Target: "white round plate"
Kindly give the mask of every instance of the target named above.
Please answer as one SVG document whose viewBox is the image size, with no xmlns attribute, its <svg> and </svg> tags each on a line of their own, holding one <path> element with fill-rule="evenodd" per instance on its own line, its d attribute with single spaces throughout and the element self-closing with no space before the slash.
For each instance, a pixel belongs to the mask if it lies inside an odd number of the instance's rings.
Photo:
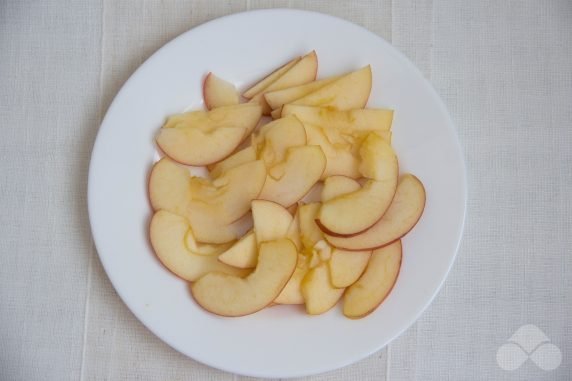
<svg viewBox="0 0 572 381">
<path fill-rule="evenodd" d="M 135 315 L 155 334 L 174 348 L 194 359 L 217 368 L 244 375 L 264 377 L 290 377 L 308 375 L 335 369 L 357 361 L 385 346 L 414 322 L 438 292 L 454 260 L 463 228 L 466 199 L 465 167 L 453 124 L 441 100 L 416 68 L 400 53 L 377 35 L 344 20 L 312 12 L 278 9 L 242 13 L 214 20 L 188 31 L 163 47 L 144 63 L 125 84 L 110 107 L 101 126 L 93 151 L 89 176 L 88 198 L 91 227 L 101 262 L 119 295 Z M 403 240 L 404 256 L 400 276 L 391 294 L 375 312 L 359 321 L 344 318 L 338 306 L 322 316 L 309 316 L 298 306 L 276 306 L 241 318 L 221 318 L 203 310 L 191 299 L 187 283 L 175 277 L 158 262 L 148 242 L 148 223 L 152 214 L 147 195 L 147 179 L 151 166 L 158 157 L 153 138 L 167 115 L 202 106 L 201 81 L 209 70 L 243 88 L 277 66 L 314 49 L 319 55 L 319 78 L 350 71 L 371 63 L 373 72 L 373 87 L 368 106 L 394 108 L 393 142 L 399 158 L 401 171 L 416 174 L 426 186 L 427 200 L 424 215 L 412 232 Z"/>
</svg>

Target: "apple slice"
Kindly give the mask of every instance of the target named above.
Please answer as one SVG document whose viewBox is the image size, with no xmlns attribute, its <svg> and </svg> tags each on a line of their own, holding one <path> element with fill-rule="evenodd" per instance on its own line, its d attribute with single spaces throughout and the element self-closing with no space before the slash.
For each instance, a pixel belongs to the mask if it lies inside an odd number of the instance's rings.
<svg viewBox="0 0 572 381">
<path fill-rule="evenodd" d="M 393 110 L 383 109 L 360 109 L 340 110 L 324 107 L 315 107 L 291 104 L 287 104 L 282 109 L 281 116 L 295 115 L 305 124 L 307 123 L 330 129 L 336 129 L 344 131 L 388 131 L 391 129 L 393 117 Z"/>
<path fill-rule="evenodd" d="M 198 255 L 218 255 L 222 253 L 231 248 L 233 244 L 231 242 L 227 243 L 219 244 L 209 244 L 198 242 L 191 229 L 189 229 L 185 237 L 185 244 L 188 250 Z"/>
<path fill-rule="evenodd" d="M 325 179 L 324 186 L 322 190 L 321 197 L 322 202 L 325 202 L 337 197 L 345 194 L 354 192 L 360 189 L 361 185 L 355 180 L 349 177 L 343 176 L 332 176 Z"/>
<path fill-rule="evenodd" d="M 324 203 L 320 211 L 318 224 L 322 230 L 331 235 L 343 235 L 347 236 L 357 234 L 367 229 L 377 222 L 384 214 L 391 203 L 396 190 L 398 174 L 397 158 L 391 146 L 384 140 L 374 133 L 370 133 L 360 148 L 361 163 L 359 170 L 364 177 L 370 178 L 360 190 L 334 198 Z"/>
<path fill-rule="evenodd" d="M 245 235 L 227 250 L 222 253 L 218 256 L 218 260 L 228 265 L 240 268 L 256 268 L 258 252 L 256 238 L 254 232 L 252 231 Z"/>
<path fill-rule="evenodd" d="M 290 239 L 295 245 L 298 251 L 299 249 L 299 252 L 302 248 L 300 233 L 299 212 L 298 208 L 297 207 L 295 214 L 292 219 L 292 221 L 289 226 L 286 234 L 286 238 Z M 294 205 L 298 206 L 297 204 Z"/>
<path fill-rule="evenodd" d="M 320 146 L 326 158 L 326 167 L 320 179 L 325 179 L 331 176 L 340 175 L 355 178 L 361 177 L 359 170 L 359 161 L 352 151 L 352 147 L 349 143 L 335 145 L 330 142 L 324 133 L 323 129 L 317 126 L 309 124 L 304 124 L 307 138 L 308 144 Z"/>
<path fill-rule="evenodd" d="M 350 237 L 337 237 L 329 235 L 325 235 L 327 241 L 332 245 L 338 248 L 355 251 L 366 250 L 372 250 L 386 245 L 401 238 L 411 230 L 417 223 L 423 212 L 425 204 L 425 191 L 422 183 L 414 176 L 410 174 L 406 174 L 400 178 L 394 198 L 389 208 L 382 218 L 370 228 L 364 232 L 358 235 Z"/>
<path fill-rule="evenodd" d="M 263 90 L 251 98 L 250 102 L 256 102 L 261 105 L 264 115 L 269 115 L 272 109 L 268 104 L 264 96 L 264 92 L 279 90 L 305 84 L 315 80 L 317 74 L 318 64 L 318 60 L 315 51 L 313 51 L 305 56 L 285 73 Z"/>
<path fill-rule="evenodd" d="M 251 206 L 254 224 L 254 231 L 258 244 L 269 241 L 273 241 L 281 238 L 285 238 L 293 219 L 291 214 L 281 205 L 271 201 L 261 200 L 253 200 Z"/>
<path fill-rule="evenodd" d="M 332 286 L 327 263 L 321 263 L 321 264 L 308 271 L 301 283 L 301 292 L 305 302 L 307 314 L 316 315 L 324 313 L 331 309 L 334 306 L 344 293 L 344 289 L 336 288 Z"/>
<path fill-rule="evenodd" d="M 398 277 L 401 265 L 402 257 L 402 250 L 401 241 L 397 240 L 392 244 L 374 251 L 370 259 L 366 269 L 357 282 L 347 289 L 344 298 L 343 312 L 345 316 L 354 319 L 361 318 L 368 315 L 382 303 L 393 288 Z"/>
<path fill-rule="evenodd" d="M 211 167 L 209 171 L 211 178 L 218 178 L 225 172 L 240 165 L 257 160 L 256 159 L 256 149 L 251 145 L 233 154 L 227 158 L 215 164 Z"/>
<path fill-rule="evenodd" d="M 307 259 L 303 254 L 298 254 L 298 262 L 295 270 L 292 276 L 289 280 L 284 288 L 278 296 L 274 301 L 274 303 L 279 304 L 303 304 L 304 300 L 303 296 L 301 292 L 301 283 L 303 279 L 308 271 L 308 266 Z"/>
<path fill-rule="evenodd" d="M 320 178 L 326 166 L 326 158 L 322 150 L 319 146 L 302 146 L 289 148 L 286 153 L 285 161 L 272 168 L 270 171 L 263 188 L 258 198 L 276 202 L 286 207 L 290 206 L 302 198 Z"/>
<path fill-rule="evenodd" d="M 309 203 L 300 206 L 298 210 L 299 215 L 300 235 L 302 245 L 308 253 L 312 250 L 315 244 L 324 238 L 323 234 L 315 222 L 316 217 L 320 209 L 321 205 L 320 203 Z"/>
<path fill-rule="evenodd" d="M 332 285 L 337 288 L 344 288 L 354 284 L 364 271 L 369 261 L 371 255 L 371 251 L 347 251 L 338 249 L 334 249 L 332 252 L 331 257 L 328 263 L 330 272 Z"/>
<path fill-rule="evenodd" d="M 260 244 L 259 254 L 257 267 L 246 279 L 218 272 L 212 272 L 204 276 L 191 285 L 191 292 L 197 303 L 208 311 L 221 316 L 242 316 L 256 312 L 273 302 L 280 293 L 292 275 L 296 267 L 298 254 L 293 243 L 287 239 L 283 239 Z"/>
<path fill-rule="evenodd" d="M 256 152 L 257 157 L 263 160 L 268 168 L 269 168 L 285 160 L 287 150 L 291 147 L 306 145 L 307 140 L 305 127 L 302 124 L 295 116 L 291 116 L 274 121 L 262 126 L 258 134 L 254 135 L 252 144 Z"/>
<path fill-rule="evenodd" d="M 371 68 L 369 65 L 361 69 L 347 74 L 335 81 L 307 95 L 292 102 L 294 104 L 311 106 L 334 107 L 340 110 L 345 110 L 365 107 L 371 91 L 372 79 Z"/>
<path fill-rule="evenodd" d="M 156 139 L 157 143 L 163 152 L 172 159 L 180 163 L 193 166 L 202 166 L 214 163 L 231 154 L 242 141 L 245 134 L 245 130 L 240 128 L 224 127 L 219 128 L 211 132 L 205 132 L 197 128 L 189 128 L 181 129 L 175 128 L 161 129 Z"/>
<path fill-rule="evenodd" d="M 282 107 L 280 107 L 280 108 L 272 110 L 270 114 L 270 115 L 272 118 L 273 119 L 277 119 L 281 118 Z"/>
<path fill-rule="evenodd" d="M 239 94 L 234 85 L 218 77 L 211 72 L 209 72 L 205 78 L 203 85 L 203 98 L 207 109 L 211 110 L 211 109 L 223 106 L 235 105 L 239 103 Z"/>
<path fill-rule="evenodd" d="M 272 72 L 247 90 L 242 93 L 243 97 L 250 99 L 265 89 L 283 75 L 291 68 L 297 63 L 301 60 L 301 57 L 297 57 L 282 66 Z"/>
<path fill-rule="evenodd" d="M 193 281 L 210 272 L 215 271 L 240 276 L 247 275 L 247 271 L 229 266 L 218 261 L 216 255 L 199 255 L 188 250 L 185 244 L 185 237 L 190 228 L 189 224 L 185 218 L 163 210 L 160 210 L 154 214 L 151 221 L 150 228 L 150 240 L 153 248 L 157 256 L 164 265 L 172 272 L 183 279 L 189 281 Z"/>
<path fill-rule="evenodd" d="M 185 215 L 191 198 L 190 191 L 190 175 L 187 169 L 177 164 L 168 158 L 164 157 L 153 165 L 149 179 L 149 195 L 152 208 L 156 211 L 162 209 L 184 216 Z"/>
<path fill-rule="evenodd" d="M 292 102 L 325 86 L 339 79 L 341 76 L 334 76 L 319 80 L 313 81 L 305 84 L 274 91 L 269 91 L 265 92 L 264 96 L 267 102 L 272 109 L 279 109 L 284 105 Z"/>
<path fill-rule="evenodd" d="M 242 104 L 219 107 L 209 111 L 194 111 L 173 115 L 169 117 L 163 127 L 163 129 L 176 128 L 180 129 L 191 128 L 197 128 L 205 132 L 211 132 L 220 127 L 226 127 L 241 128 L 245 130 L 245 138 L 253 131 L 261 117 L 261 107 L 256 104 L 245 103 L 247 104 Z"/>
</svg>

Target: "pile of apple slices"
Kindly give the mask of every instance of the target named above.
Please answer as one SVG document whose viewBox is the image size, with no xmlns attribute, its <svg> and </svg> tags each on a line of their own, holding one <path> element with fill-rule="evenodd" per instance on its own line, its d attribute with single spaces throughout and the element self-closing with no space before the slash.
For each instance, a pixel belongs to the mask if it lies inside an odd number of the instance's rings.
<svg viewBox="0 0 572 381">
<path fill-rule="evenodd" d="M 233 85 L 209 72 L 204 82 L 203 95 L 207 109 L 170 116 L 157 135 L 156 142 L 165 156 L 154 165 L 149 178 L 150 201 L 155 212 L 150 225 L 150 240 L 159 259 L 173 273 L 191 283 L 191 292 L 197 303 L 210 312 L 225 316 L 244 316 L 274 304 L 304 304 L 308 314 L 320 314 L 330 310 L 343 296 L 343 314 L 351 318 L 361 318 L 374 310 L 390 292 L 399 274 L 402 255 L 401 238 L 413 228 L 421 216 L 425 203 L 425 191 L 421 182 L 411 174 L 400 175 L 397 157 L 391 145 L 392 110 L 365 108 L 372 86 L 371 66 L 338 76 L 316 80 L 318 64 L 316 52 L 311 52 L 280 67 L 240 95 Z M 208 176 L 193 176 L 188 166 L 206 168 Z"/>
</svg>

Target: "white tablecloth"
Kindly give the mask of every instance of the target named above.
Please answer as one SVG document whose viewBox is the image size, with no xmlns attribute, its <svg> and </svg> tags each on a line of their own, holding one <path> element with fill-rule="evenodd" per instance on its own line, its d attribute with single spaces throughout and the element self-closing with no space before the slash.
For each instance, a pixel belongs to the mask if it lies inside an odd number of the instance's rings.
<svg viewBox="0 0 572 381">
<path fill-rule="evenodd" d="M 572 3 L 568 0 L 476 1 L 422 0 L 316 1 L 166 1 L 27 1 L 7 0 L 0 2 L 0 196 L 0 380 L 234 380 L 243 378 L 204 366 L 176 352 L 144 328 L 117 297 L 101 266 L 93 246 L 86 210 L 86 184 L 90 152 L 101 118 L 117 91 L 135 68 L 167 41 L 202 22 L 234 12 L 263 7 L 289 7 L 314 10 L 337 15 L 364 26 L 393 43 L 414 61 L 437 89 L 452 113 L 465 154 L 469 180 L 468 214 L 463 242 L 456 262 L 442 291 L 417 323 L 391 345 L 355 365 L 312 378 L 318 380 L 566 380 L 572 377 Z M 518 328 L 531 323 L 543 331 L 562 356 L 560 367 L 547 372 L 530 359 L 514 371 L 503 370 L 507 365 L 497 361 L 497 351 Z M 537 362 L 555 359 L 553 355 L 537 352 Z"/>
</svg>

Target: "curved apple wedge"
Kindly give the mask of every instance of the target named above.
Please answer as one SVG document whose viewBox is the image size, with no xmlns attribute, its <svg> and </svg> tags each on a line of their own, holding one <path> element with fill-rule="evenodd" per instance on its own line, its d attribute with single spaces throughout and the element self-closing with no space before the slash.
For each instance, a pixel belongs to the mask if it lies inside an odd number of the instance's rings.
<svg viewBox="0 0 572 381">
<path fill-rule="evenodd" d="M 302 123 L 294 116 L 291 116 L 268 123 L 261 127 L 259 132 L 252 138 L 252 145 L 258 157 L 266 163 L 267 167 L 271 167 L 284 160 L 287 150 L 292 147 L 306 145 L 307 142 L 306 131 Z"/>
<path fill-rule="evenodd" d="M 325 202 L 337 197 L 345 194 L 354 192 L 360 189 L 361 185 L 357 181 L 352 178 L 340 175 L 332 176 L 325 179 L 324 184 L 321 195 L 322 202 Z"/>
<path fill-rule="evenodd" d="M 320 80 L 313 81 L 302 85 L 287 88 L 280 90 L 265 92 L 264 96 L 270 107 L 274 110 L 278 110 L 284 105 L 302 97 L 319 89 L 339 79 L 339 75 L 334 77 L 330 77 Z M 278 113 L 276 117 L 280 117 L 280 113 Z"/>
<path fill-rule="evenodd" d="M 349 251 L 338 249 L 334 249 L 328 262 L 331 278 L 332 285 L 337 288 L 344 288 L 350 286 L 358 279 L 365 269 L 371 256 L 371 251 Z"/>
<path fill-rule="evenodd" d="M 286 207 L 290 206 L 302 198 L 319 180 L 326 166 L 326 158 L 322 150 L 319 146 L 302 146 L 289 148 L 286 153 L 286 157 L 284 161 L 269 170 L 269 175 L 258 198 L 276 202 Z"/>
<path fill-rule="evenodd" d="M 239 94 L 234 85 L 218 77 L 211 72 L 209 72 L 204 81 L 203 86 L 203 98 L 206 106 L 209 110 L 223 106 L 235 105 L 239 103 Z"/>
<path fill-rule="evenodd" d="M 282 290 L 292 275 L 296 267 L 298 253 L 293 243 L 287 239 L 282 239 L 261 244 L 259 254 L 257 267 L 250 275 L 245 278 L 229 275 L 224 273 L 214 272 L 207 274 L 191 285 L 191 292 L 197 303 L 205 309 L 217 315 L 233 317 L 246 315 L 256 312 L 272 303 Z"/>
<path fill-rule="evenodd" d="M 219 261 L 238 268 L 252 268 L 256 267 L 258 254 L 257 244 L 255 235 L 253 231 L 251 231 L 244 236 L 227 250 L 221 253 L 218 257 Z"/>
<path fill-rule="evenodd" d="M 276 69 L 269 74 L 261 80 L 254 84 L 250 88 L 243 92 L 243 96 L 248 99 L 250 99 L 264 90 L 287 72 L 291 68 L 298 63 L 301 59 L 301 57 L 296 57 L 282 66 Z"/>
<path fill-rule="evenodd" d="M 278 240 L 276 239 L 286 238 L 288 231 L 293 219 L 292 215 L 281 205 L 271 201 L 263 200 L 252 200 L 251 207 L 253 218 L 254 230 L 257 243 L 260 244 L 264 242 Z"/>
<path fill-rule="evenodd" d="M 402 257 L 402 250 L 401 241 L 398 240 L 392 244 L 382 248 L 375 250 L 372 254 L 366 269 L 357 282 L 347 289 L 344 298 L 343 312 L 346 317 L 355 319 L 365 317 L 376 309 L 385 299 L 392 289 L 398 277 L 401 265 Z"/>
<path fill-rule="evenodd" d="M 164 157 L 153 165 L 149 179 L 148 190 L 152 208 L 156 211 L 162 209 L 181 215 L 185 215 L 191 198 L 190 189 L 191 178 L 188 170 L 184 167 L 179 165 L 168 158 Z"/>
<path fill-rule="evenodd" d="M 242 276 L 247 275 L 248 271 L 232 267 L 219 262 L 216 255 L 202 255 L 189 251 L 185 241 L 187 235 L 190 230 L 190 226 L 185 218 L 163 210 L 160 210 L 154 214 L 151 221 L 150 228 L 150 238 L 152 246 L 159 260 L 172 272 L 181 278 L 189 281 L 193 281 L 210 272 L 215 271 L 236 276 Z"/>
<path fill-rule="evenodd" d="M 370 228 L 361 234 L 350 237 L 337 237 L 329 235 L 325 235 L 327 241 L 332 245 L 338 248 L 355 251 L 366 250 L 372 250 L 386 245 L 394 241 L 399 239 L 409 232 L 416 224 L 420 218 L 423 212 L 425 204 L 425 191 L 422 182 L 411 174 L 406 174 L 400 178 L 394 198 L 389 208 L 382 218 Z"/>
<path fill-rule="evenodd" d="M 309 269 L 307 259 L 304 255 L 298 253 L 298 262 L 295 270 L 292 276 L 289 280 L 284 288 L 278 296 L 274 301 L 274 303 L 279 304 L 304 304 L 304 298 L 301 292 L 301 283 Z"/>
<path fill-rule="evenodd" d="M 360 171 L 363 176 L 370 179 L 360 190 L 324 202 L 320 210 L 318 224 L 322 230 L 331 235 L 346 236 L 354 235 L 364 231 L 373 225 L 383 216 L 390 204 L 395 194 L 399 169 L 395 153 L 389 144 L 375 133 L 370 133 L 362 144 L 360 151 L 361 162 Z"/>
<path fill-rule="evenodd" d="M 251 145 L 239 151 L 238 151 L 225 159 L 215 164 L 211 167 L 209 167 L 209 173 L 212 178 L 217 178 L 227 171 L 238 166 L 246 163 L 251 162 L 256 160 L 256 150 Z"/>
<path fill-rule="evenodd" d="M 324 313 L 331 309 L 338 301 L 342 296 L 344 292 L 344 288 L 335 288 L 331 283 L 330 275 L 327 263 L 324 262 L 308 271 L 301 284 L 301 292 L 304 298 L 307 313 L 311 315 L 316 315 Z"/>
</svg>

